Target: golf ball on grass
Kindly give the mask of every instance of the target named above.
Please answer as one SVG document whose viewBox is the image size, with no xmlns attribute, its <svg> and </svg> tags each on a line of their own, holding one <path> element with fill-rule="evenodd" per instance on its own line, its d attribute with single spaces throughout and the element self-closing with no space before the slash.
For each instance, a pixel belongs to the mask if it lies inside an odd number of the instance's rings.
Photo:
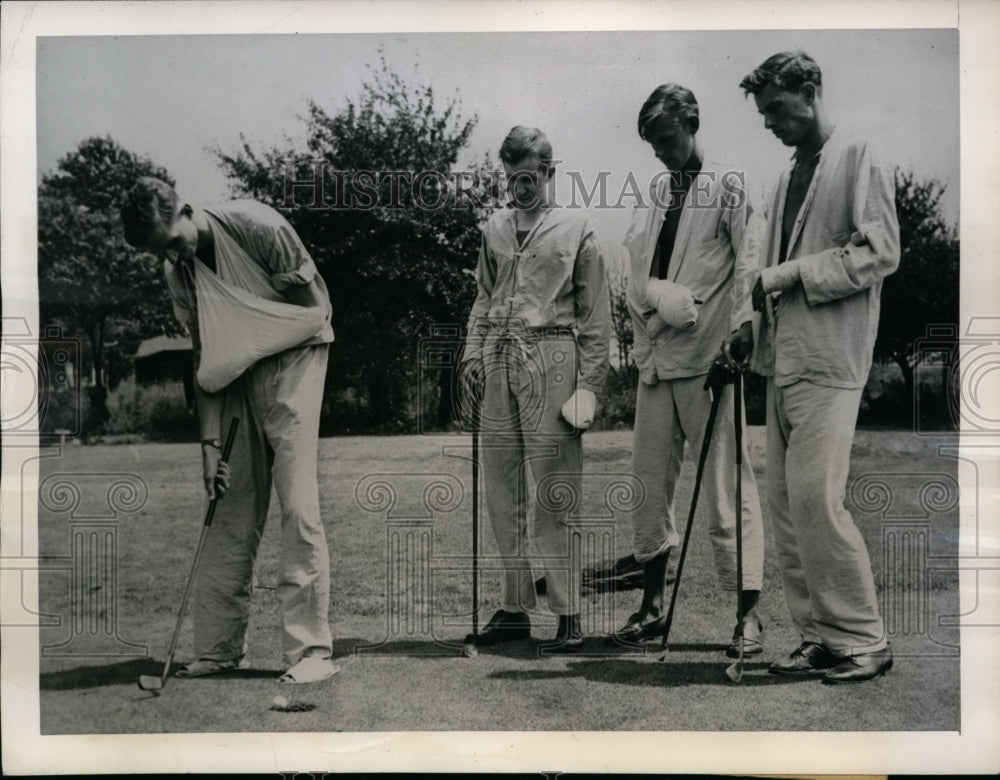
<svg viewBox="0 0 1000 780">
<path fill-rule="evenodd" d="M 270 709 L 285 713 L 302 712 L 308 712 L 316 709 L 316 705 L 311 703 L 296 701 L 290 702 L 283 696 L 274 696 L 272 700 Z"/>
</svg>

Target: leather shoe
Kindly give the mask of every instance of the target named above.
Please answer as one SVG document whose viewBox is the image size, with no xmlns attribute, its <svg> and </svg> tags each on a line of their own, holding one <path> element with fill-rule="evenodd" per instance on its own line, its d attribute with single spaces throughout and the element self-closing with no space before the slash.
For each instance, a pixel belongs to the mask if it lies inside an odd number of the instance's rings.
<svg viewBox="0 0 1000 780">
<path fill-rule="evenodd" d="M 503 610 L 497 610 L 480 634 L 470 634 L 465 638 L 465 642 L 484 647 L 528 638 L 530 634 L 530 619 L 526 612 L 510 612 Z"/>
<path fill-rule="evenodd" d="M 651 639 L 662 637 L 666 624 L 666 616 L 653 617 L 640 613 L 633 613 L 622 628 L 608 636 L 608 643 L 628 645 L 641 643 Z"/>
<path fill-rule="evenodd" d="M 835 656 L 823 645 L 808 641 L 803 643 L 784 661 L 777 661 L 771 664 L 768 670 L 772 674 L 795 675 L 805 675 L 816 674 L 834 667 L 840 660 Z"/>
<path fill-rule="evenodd" d="M 579 613 L 572 615 L 560 615 L 556 637 L 552 641 L 543 643 L 542 648 L 545 652 L 554 653 L 571 653 L 582 649 L 584 643 Z"/>
<path fill-rule="evenodd" d="M 893 658 L 891 648 L 887 645 L 883 650 L 839 658 L 837 664 L 823 675 L 823 683 L 830 684 L 855 683 L 870 680 L 883 675 L 893 667 Z"/>
<path fill-rule="evenodd" d="M 762 654 L 764 648 L 762 643 L 763 627 L 762 622 L 752 613 L 745 616 L 742 622 L 743 650 L 744 657 Z M 726 650 L 726 655 L 731 658 L 739 658 L 739 639 L 741 632 L 741 627 L 739 623 L 734 630 L 732 642 Z"/>
</svg>

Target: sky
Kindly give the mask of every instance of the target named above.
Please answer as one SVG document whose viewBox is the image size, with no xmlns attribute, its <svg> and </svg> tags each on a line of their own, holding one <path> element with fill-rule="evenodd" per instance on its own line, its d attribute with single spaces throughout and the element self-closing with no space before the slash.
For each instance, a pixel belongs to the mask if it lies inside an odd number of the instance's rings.
<svg viewBox="0 0 1000 780">
<path fill-rule="evenodd" d="M 765 131 L 754 104 L 738 87 L 741 78 L 772 53 L 793 47 L 806 49 L 823 70 L 825 103 L 834 122 L 875 144 L 890 161 L 948 185 L 943 205 L 948 219 L 957 223 L 959 196 L 959 79 L 957 30 L 870 30 L 478 33 L 40 37 L 37 41 L 37 174 L 53 172 L 60 158 L 89 136 L 105 136 L 169 169 L 184 197 L 200 204 L 226 199 L 229 188 L 212 149 L 235 152 L 243 135 L 256 150 L 276 146 L 305 150 L 302 118 L 311 99 L 332 114 L 359 95 L 370 66 L 377 66 L 380 54 L 408 83 L 432 85 L 442 104 L 451 95 L 460 98 L 463 115 L 479 117 L 461 168 L 496 150 L 508 130 L 517 123 L 541 128 L 549 137 L 562 167 L 555 181 L 556 200 L 568 203 L 574 194 L 568 172 L 575 170 L 589 187 L 607 170 L 610 200 L 616 202 L 630 172 L 643 185 L 662 168 L 635 130 L 638 110 L 655 86 L 670 80 L 692 88 L 700 104 L 701 126 L 698 136 L 706 156 L 745 169 L 751 197 L 759 200 L 787 165 L 792 152 Z M 627 208 L 594 213 L 603 239 L 619 242 L 628 223 Z"/>
</svg>

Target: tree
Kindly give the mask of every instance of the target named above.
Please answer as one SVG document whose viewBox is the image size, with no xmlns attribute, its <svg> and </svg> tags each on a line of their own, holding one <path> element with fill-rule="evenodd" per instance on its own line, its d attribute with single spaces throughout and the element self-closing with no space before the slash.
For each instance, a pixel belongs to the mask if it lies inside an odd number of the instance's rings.
<svg viewBox="0 0 1000 780">
<path fill-rule="evenodd" d="M 946 187 L 934 179 L 919 180 L 912 172 L 897 171 L 895 201 L 900 230 L 901 257 L 898 270 L 884 280 L 881 298 L 881 314 L 874 354 L 876 360 L 893 360 L 903 374 L 906 400 L 914 399 L 914 373 L 919 357 L 915 350 L 915 341 L 927 335 L 927 327 L 933 325 L 959 325 L 959 240 L 956 228 L 948 224 L 941 211 L 941 199 Z"/>
<path fill-rule="evenodd" d="M 328 398 L 359 397 L 355 405 L 356 425 L 383 430 L 408 430 L 412 421 L 411 406 L 417 401 L 427 413 L 428 400 L 419 393 L 434 390 L 438 421 L 443 424 L 451 414 L 450 372 L 436 371 L 436 387 L 418 382 L 418 344 L 434 324 L 463 325 L 475 294 L 474 269 L 479 245 L 479 225 L 490 210 L 491 177 L 487 158 L 468 181 L 457 180 L 452 173 L 477 119 L 463 119 L 457 97 L 440 106 L 431 86 L 409 86 L 382 61 L 380 69 L 372 71 L 358 98 L 332 114 L 311 100 L 305 117 L 308 158 L 289 149 L 253 150 L 245 140 L 236 154 L 217 153 L 236 194 L 265 201 L 285 214 L 311 252 L 331 292 L 336 340 L 327 389 Z M 341 419 L 341 431 L 350 423 Z"/>
<path fill-rule="evenodd" d="M 634 338 L 632 322 L 627 302 L 628 279 L 627 268 L 628 257 L 623 247 L 606 247 L 605 252 L 610 300 L 611 323 L 617 355 L 617 359 L 611 367 L 612 372 L 629 378 L 636 371 L 632 352 Z"/>
<path fill-rule="evenodd" d="M 108 137 L 85 139 L 76 150 L 59 160 L 56 171 L 43 176 L 39 188 L 38 213 L 38 262 L 40 321 L 42 325 L 62 324 L 69 334 L 84 334 L 89 350 L 93 382 L 91 396 L 100 416 L 107 417 L 102 405 L 108 391 L 127 370 L 136 346 L 142 339 L 163 333 L 174 334 L 181 332 L 174 320 L 158 261 L 150 255 L 133 250 L 124 241 L 119 222 L 119 208 L 126 192 L 139 176 L 155 176 L 173 184 L 166 170 L 127 150 Z"/>
</svg>

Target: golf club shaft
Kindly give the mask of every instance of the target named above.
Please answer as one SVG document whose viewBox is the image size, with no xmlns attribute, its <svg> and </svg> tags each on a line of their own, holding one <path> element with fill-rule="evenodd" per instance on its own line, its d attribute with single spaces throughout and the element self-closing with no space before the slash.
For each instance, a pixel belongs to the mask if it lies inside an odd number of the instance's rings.
<svg viewBox="0 0 1000 780">
<path fill-rule="evenodd" d="M 705 465 L 710 445 L 711 437 L 722 395 L 721 391 L 713 397 L 703 438 L 701 450 L 697 467 L 696 476 L 688 518 L 673 586 L 668 610 L 661 642 L 661 648 L 666 648 L 669 634 L 672 623 L 676 601 L 692 528 Z"/>
<path fill-rule="evenodd" d="M 161 680 L 165 680 L 168 674 L 176 648 L 185 615 L 203 550 L 207 532 L 213 521 L 218 499 L 213 497 L 209 504 L 199 538 L 194 558 L 179 612 L 173 635 L 161 675 Z M 221 455 L 221 460 L 227 461 L 231 452 L 239 424 L 239 418 L 233 417 Z"/>
<path fill-rule="evenodd" d="M 734 424 L 736 455 L 736 555 L 737 577 L 738 639 L 738 650 L 739 662 L 742 666 L 744 645 L 744 628 L 743 624 L 744 612 L 743 587 L 742 489 L 742 375 L 737 369 L 734 382 Z"/>
<path fill-rule="evenodd" d="M 472 635 L 478 634 L 479 575 L 478 566 L 479 541 L 479 432 L 477 424 L 472 430 L 472 603 Z"/>
</svg>

